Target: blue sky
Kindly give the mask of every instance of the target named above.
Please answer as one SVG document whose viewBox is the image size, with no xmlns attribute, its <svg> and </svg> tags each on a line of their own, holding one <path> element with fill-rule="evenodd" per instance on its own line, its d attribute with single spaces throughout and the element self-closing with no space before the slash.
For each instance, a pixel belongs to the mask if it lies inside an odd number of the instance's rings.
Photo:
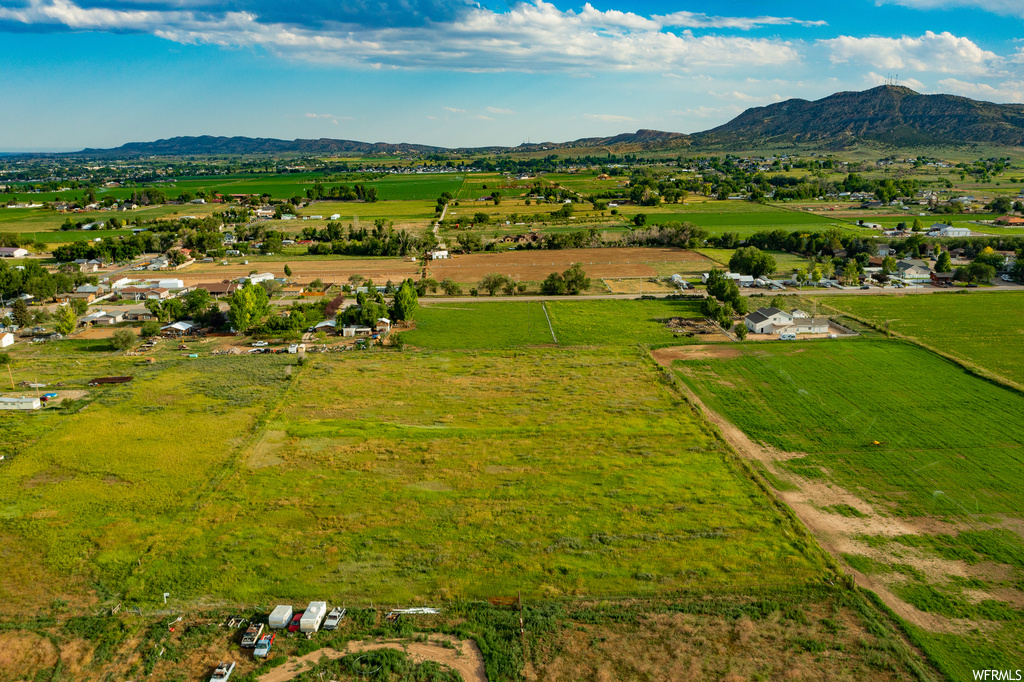
<svg viewBox="0 0 1024 682">
<path fill-rule="evenodd" d="M 466 0 L 308 0 L 298 3 L 269 0 L 0 0 L 0 149 L 107 147 L 180 135 L 245 135 L 288 139 L 321 137 L 458 146 L 506 145 L 616 134 L 645 128 L 691 133 L 720 125 L 747 108 L 795 97 L 816 99 L 841 90 L 862 90 L 897 74 L 901 83 L 924 93 L 944 92 L 997 102 L 1024 102 L 1024 0 L 909 0 L 657 2 L 591 1 L 470 2 Z"/>
</svg>

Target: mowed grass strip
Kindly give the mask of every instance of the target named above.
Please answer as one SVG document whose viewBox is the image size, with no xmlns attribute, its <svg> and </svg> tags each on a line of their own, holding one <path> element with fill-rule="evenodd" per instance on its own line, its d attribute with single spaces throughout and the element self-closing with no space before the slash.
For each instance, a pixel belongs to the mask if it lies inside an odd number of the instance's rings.
<svg viewBox="0 0 1024 682">
<path fill-rule="evenodd" d="M 473 349 L 506 349 L 554 343 L 540 302 L 523 301 L 519 302 L 487 302 L 431 304 L 422 306 L 416 313 L 416 329 L 400 334 L 401 342 L 417 347 L 438 350 Z"/>
<path fill-rule="evenodd" d="M 1024 292 L 994 292 L 954 294 L 942 292 L 928 295 L 831 297 L 822 300 L 826 304 L 882 327 L 888 320 L 890 329 L 957 358 L 967 361 L 1024 386 Z"/>
<path fill-rule="evenodd" d="M 415 329 L 401 334 L 401 341 L 419 348 L 441 350 L 509 349 L 555 343 L 548 325 L 548 318 L 559 346 L 622 346 L 653 345 L 681 342 L 666 326 L 666 321 L 673 317 L 699 317 L 698 303 L 693 301 L 635 300 L 575 300 L 568 298 L 543 302 L 549 315 L 546 319 L 541 303 L 536 301 L 514 301 L 430 304 L 424 306 L 417 312 Z"/>
</svg>

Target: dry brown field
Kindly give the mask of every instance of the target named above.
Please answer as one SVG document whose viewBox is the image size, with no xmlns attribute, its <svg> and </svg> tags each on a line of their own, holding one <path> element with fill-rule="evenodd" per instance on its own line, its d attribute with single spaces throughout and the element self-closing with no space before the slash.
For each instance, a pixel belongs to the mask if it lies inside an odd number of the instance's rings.
<svg viewBox="0 0 1024 682">
<path fill-rule="evenodd" d="M 489 273 L 505 274 L 521 281 L 541 281 L 553 272 L 562 272 L 574 263 L 580 263 L 590 279 L 664 276 L 676 272 L 682 274 L 702 271 L 719 266 L 717 262 L 689 250 L 674 248 L 608 248 L 604 249 L 577 249 L 530 251 L 516 251 L 462 255 L 446 260 L 434 261 L 428 264 L 428 275 L 438 280 L 450 277 L 457 282 L 477 282 Z"/>
</svg>

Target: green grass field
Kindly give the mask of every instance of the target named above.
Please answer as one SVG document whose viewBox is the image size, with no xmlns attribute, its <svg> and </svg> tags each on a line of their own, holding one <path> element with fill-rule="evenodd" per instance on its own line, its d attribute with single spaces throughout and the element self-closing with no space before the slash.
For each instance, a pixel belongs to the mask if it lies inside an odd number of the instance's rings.
<svg viewBox="0 0 1024 682">
<path fill-rule="evenodd" d="M 889 319 L 890 329 L 950 355 L 983 368 L 1024 386 L 1024 300 L 1024 294 L 1013 292 L 958 293 L 942 293 L 898 297 L 886 296 L 829 297 L 821 301 L 828 305 L 881 326 Z"/>
<path fill-rule="evenodd" d="M 782 251 L 768 251 L 775 259 L 777 268 L 775 273 L 789 275 L 796 270 L 808 267 L 808 259 L 804 257 Z M 713 259 L 727 267 L 730 260 L 735 249 L 700 248 L 695 252 Z"/>
<path fill-rule="evenodd" d="M 1024 542 L 1016 529 L 1024 513 L 1024 494 L 1018 484 L 1024 472 L 1024 438 L 1019 429 L 1019 415 L 1024 413 L 1024 396 L 969 374 L 956 365 L 905 341 L 867 340 L 736 345 L 737 357 L 677 361 L 679 376 L 710 406 L 754 439 L 798 456 L 778 463 L 779 468 L 814 484 L 835 484 L 868 502 L 879 516 L 954 522 L 964 529 L 957 534 L 872 535 L 869 529 L 859 541 L 890 558 L 878 563 L 859 554 L 844 557 L 850 565 L 870 574 L 884 574 L 899 598 L 922 611 L 943 617 L 985 621 L 987 630 L 950 637 L 911 624 L 912 637 L 952 679 L 969 679 L 971 668 L 1016 666 L 1024 637 L 1024 614 L 1014 597 L 992 595 L 1019 594 L 1020 578 L 1024 573 Z M 957 562 L 958 567 L 927 573 L 919 569 L 930 561 Z M 853 508 L 834 510 L 841 516 L 868 517 Z M 977 572 L 971 568 L 986 561 L 1000 568 Z"/>
<path fill-rule="evenodd" d="M 566 299 L 545 302 L 551 324 L 550 331 L 540 302 L 480 302 L 423 306 L 417 315 L 417 329 L 401 334 L 402 341 L 416 347 L 440 350 L 471 349 L 507 349 L 554 343 L 551 334 L 552 329 L 560 346 L 613 346 L 662 345 L 677 341 L 663 322 L 672 317 L 698 317 L 697 303 L 685 301 L 577 300 Z"/>
<path fill-rule="evenodd" d="M 732 463 L 692 411 L 660 382 L 650 363 L 631 351 L 376 352 L 314 358 L 303 368 L 287 357 L 181 358 L 169 352 L 149 367 L 101 350 L 102 341 L 47 344 L 45 360 L 21 357 L 15 374 L 78 385 L 94 373 L 133 373 L 131 385 L 93 389 L 86 411 L 1 416 L 5 423 L 24 420 L 34 425 L 9 446 L 0 487 L 0 533 L 6 550 L 5 596 L 97 592 L 99 596 L 155 605 L 166 590 L 179 599 L 208 596 L 246 602 L 331 596 L 332 602 L 509 595 L 662 594 L 683 587 L 723 588 L 811 582 L 824 570 L 823 558 Z"/>
</svg>

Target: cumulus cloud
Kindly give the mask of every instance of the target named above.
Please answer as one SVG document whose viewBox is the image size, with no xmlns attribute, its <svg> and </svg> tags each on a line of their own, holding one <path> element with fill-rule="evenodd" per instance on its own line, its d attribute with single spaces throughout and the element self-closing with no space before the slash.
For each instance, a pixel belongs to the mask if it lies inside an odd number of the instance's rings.
<svg viewBox="0 0 1024 682">
<path fill-rule="evenodd" d="M 919 37 L 903 36 L 899 38 L 842 36 L 820 41 L 830 51 L 830 58 L 833 63 L 856 62 L 887 70 L 907 70 L 921 72 L 976 74 L 990 73 L 1002 60 L 996 53 L 982 49 L 969 38 L 957 36 L 949 32 L 936 33 L 928 31 Z"/>
<path fill-rule="evenodd" d="M 710 16 L 705 14 L 685 11 L 680 11 L 675 13 L 654 17 L 662 26 L 669 27 L 702 28 L 727 28 L 743 30 L 749 30 L 763 26 L 797 25 L 807 27 L 817 27 L 826 26 L 828 22 L 821 20 L 803 20 L 790 17 L 774 17 L 770 16 L 750 17 L 732 17 Z"/>
<path fill-rule="evenodd" d="M 799 61 L 797 46 L 784 40 L 713 34 L 695 35 L 691 28 L 747 28 L 759 25 L 798 22 L 783 18 L 729 19 L 682 13 L 653 18 L 616 10 L 600 11 L 588 4 L 579 12 L 561 10 L 545 0 L 514 4 L 501 13 L 461 0 L 316 0 L 297 11 L 289 4 L 287 14 L 274 8 L 285 5 L 267 0 L 67 0 L 11 0 L 0 8 L 0 30 L 99 30 L 149 33 L 177 43 L 241 47 L 260 47 L 285 58 L 331 64 L 377 68 L 436 68 L 471 71 L 611 71 L 615 70 L 668 71 L 699 67 L 738 67 L 777 66 Z M 366 17 L 377 7 L 376 16 L 402 15 L 403 21 L 372 21 Z M 666 28 L 686 28 L 679 33 Z"/>
<path fill-rule="evenodd" d="M 965 81 L 953 78 L 943 79 L 938 84 L 943 92 L 979 99 L 1000 102 L 1024 103 L 1024 81 L 1014 80 L 1007 81 L 994 85 L 983 83 Z"/>
</svg>

